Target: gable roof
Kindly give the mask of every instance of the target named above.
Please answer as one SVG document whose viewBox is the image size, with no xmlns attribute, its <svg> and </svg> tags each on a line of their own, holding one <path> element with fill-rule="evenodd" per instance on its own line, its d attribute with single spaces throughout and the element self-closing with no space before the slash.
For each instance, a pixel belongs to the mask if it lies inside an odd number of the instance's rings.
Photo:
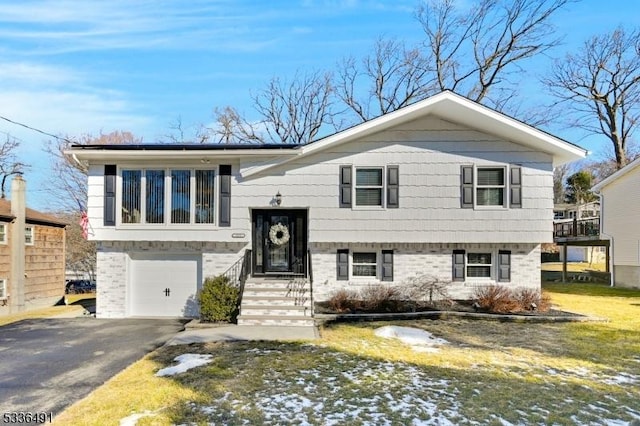
<svg viewBox="0 0 640 426">
<path fill-rule="evenodd" d="M 638 158 L 621 169 L 617 171 L 608 177 L 592 187 L 592 191 L 599 192 L 605 187 L 622 177 L 626 175 L 639 167 L 640 167 L 640 157 Z"/>
<path fill-rule="evenodd" d="M 63 227 L 67 225 L 67 223 L 53 216 L 26 207 L 26 214 L 25 221 L 29 224 L 37 224 L 48 225 L 56 227 Z M 11 201 L 3 198 L 0 201 L 0 219 L 11 221 L 16 218 L 11 212 Z"/>
<path fill-rule="evenodd" d="M 91 160 L 101 160 L 105 158 L 104 151 L 109 150 L 108 158 L 113 159 L 121 158 L 170 159 L 179 151 L 182 158 L 221 157 L 276 156 L 272 160 L 244 170 L 243 176 L 247 177 L 287 163 L 296 159 L 379 132 L 410 121 L 432 115 L 456 123 L 547 153 L 552 156 L 554 166 L 581 159 L 587 155 L 587 151 L 576 145 L 449 91 L 445 91 L 395 111 L 359 124 L 337 133 L 304 145 L 258 145 L 184 144 L 179 145 L 155 144 L 131 145 L 74 145 L 68 153 L 80 159 Z"/>
</svg>

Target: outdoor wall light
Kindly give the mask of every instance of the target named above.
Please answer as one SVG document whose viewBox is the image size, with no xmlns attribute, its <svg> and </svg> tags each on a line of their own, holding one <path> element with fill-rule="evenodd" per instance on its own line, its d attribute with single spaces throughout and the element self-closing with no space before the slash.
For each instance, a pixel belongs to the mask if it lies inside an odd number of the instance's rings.
<svg viewBox="0 0 640 426">
<path fill-rule="evenodd" d="M 210 160 L 205 158 L 204 158 L 200 160 L 201 162 L 201 163 L 205 164 L 209 164 L 210 162 Z"/>
<path fill-rule="evenodd" d="M 280 206 L 282 201 L 282 196 L 279 191 L 278 191 L 276 195 L 275 196 L 275 200 L 277 205 Z"/>
</svg>

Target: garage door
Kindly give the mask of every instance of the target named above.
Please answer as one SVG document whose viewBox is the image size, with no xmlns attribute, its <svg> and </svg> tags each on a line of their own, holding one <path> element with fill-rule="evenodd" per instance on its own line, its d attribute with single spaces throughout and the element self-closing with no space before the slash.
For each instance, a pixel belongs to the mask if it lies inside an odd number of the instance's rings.
<svg viewBox="0 0 640 426">
<path fill-rule="evenodd" d="M 131 254 L 129 289 L 130 295 L 130 316 L 180 317 L 196 317 L 198 313 L 196 294 L 200 280 L 201 256 L 191 256 L 164 254 L 148 254 Z"/>
</svg>

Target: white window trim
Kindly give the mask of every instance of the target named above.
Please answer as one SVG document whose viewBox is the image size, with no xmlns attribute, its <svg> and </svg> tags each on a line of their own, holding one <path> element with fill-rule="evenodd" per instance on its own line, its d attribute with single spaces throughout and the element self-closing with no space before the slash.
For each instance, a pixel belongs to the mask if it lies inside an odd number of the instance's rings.
<svg viewBox="0 0 640 426">
<path fill-rule="evenodd" d="M 380 280 L 381 262 L 381 251 L 375 250 L 365 250 L 350 250 L 349 260 L 350 262 L 349 269 L 351 277 L 350 278 L 354 280 Z M 355 275 L 354 273 L 356 262 L 355 264 L 353 258 L 355 253 L 374 253 L 376 256 L 375 271 L 375 276 L 365 276 Z M 365 265 L 359 263 L 356 265 Z M 365 264 L 370 265 L 372 264 Z"/>
<path fill-rule="evenodd" d="M 477 250 L 475 251 L 466 251 L 465 262 L 465 280 L 497 281 L 497 258 L 498 252 L 494 250 L 488 251 L 481 251 Z M 469 263 L 469 256 L 473 254 L 490 254 L 491 258 L 491 264 L 473 264 Z M 490 266 L 490 277 L 471 277 L 469 274 L 469 267 L 485 267 Z"/>
<path fill-rule="evenodd" d="M 505 165 L 474 165 L 473 194 L 474 208 L 484 210 L 506 210 L 510 204 L 509 193 L 510 185 L 509 178 L 510 168 Z M 503 205 L 482 205 L 478 204 L 478 189 L 487 188 L 497 188 L 499 187 L 503 189 Z M 504 170 L 503 177 L 503 186 L 495 186 L 478 185 L 478 171 L 481 169 L 498 169 L 500 168 Z"/>
<path fill-rule="evenodd" d="M 0 240 L 0 244 L 7 244 L 8 242 L 8 235 L 7 235 L 9 228 L 6 223 L 0 223 L 0 228 L 4 229 L 3 230 L 2 235 L 1 233 L 2 237 Z"/>
<path fill-rule="evenodd" d="M 164 229 L 168 228 L 179 229 L 189 229 L 194 227 L 207 228 L 218 227 L 219 215 L 218 213 L 220 180 L 219 165 L 215 164 L 204 167 L 183 166 L 177 165 L 169 167 L 165 165 L 129 165 L 122 167 L 118 166 L 117 175 L 116 202 L 116 228 L 121 228 L 132 229 L 136 228 L 151 229 Z M 190 170 L 190 223 L 171 223 L 171 170 Z M 216 210 L 213 223 L 195 223 L 195 217 L 196 199 L 195 195 L 196 187 L 196 170 L 210 170 L 214 171 L 214 207 Z M 165 173 L 164 198 L 164 223 L 146 223 L 146 170 L 163 170 Z M 142 171 L 140 195 L 141 199 L 140 223 L 122 223 L 122 207 L 123 183 L 122 172 L 127 170 Z"/>
<path fill-rule="evenodd" d="M 387 166 L 371 165 L 353 165 L 353 170 L 352 201 L 353 199 L 352 208 L 354 210 L 385 210 L 386 208 L 387 176 Z M 381 205 L 377 206 L 371 205 L 367 205 L 361 206 L 357 204 L 357 188 L 381 188 Z M 380 169 L 381 170 L 382 186 L 357 186 L 357 169 Z"/>
<path fill-rule="evenodd" d="M 8 294 L 7 284 L 7 280 L 3 278 L 4 279 L 0 279 L 0 300 L 7 300 L 9 295 Z"/>
<path fill-rule="evenodd" d="M 35 239 L 35 227 L 30 225 L 26 226 L 25 227 L 25 245 L 32 246 L 34 245 Z M 31 242 L 27 242 L 26 238 L 29 233 L 31 237 Z M 29 229 L 31 231 L 26 231 Z"/>
</svg>

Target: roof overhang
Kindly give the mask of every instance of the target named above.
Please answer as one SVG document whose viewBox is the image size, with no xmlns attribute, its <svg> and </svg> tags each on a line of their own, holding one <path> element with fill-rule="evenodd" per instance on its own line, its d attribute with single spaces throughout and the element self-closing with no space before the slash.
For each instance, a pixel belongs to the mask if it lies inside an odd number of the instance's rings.
<svg viewBox="0 0 640 426">
<path fill-rule="evenodd" d="M 592 191 L 599 192 L 605 187 L 639 167 L 640 167 L 640 157 L 628 164 L 623 168 L 617 171 L 608 177 L 592 187 Z"/>
<path fill-rule="evenodd" d="M 186 145 L 158 144 L 124 145 L 75 145 L 65 153 L 73 156 L 76 160 L 94 162 L 129 160 L 175 160 L 177 155 L 182 159 L 251 158 L 269 158 L 264 163 L 244 170 L 243 177 L 249 177 L 288 163 L 302 157 L 321 152 L 329 148 L 356 140 L 420 118 L 431 115 L 525 146 L 552 156 L 554 166 L 582 159 L 587 155 L 587 151 L 580 147 L 449 91 L 445 91 L 424 100 L 303 146 L 281 145 L 246 145 L 238 146 L 190 144 Z"/>
<path fill-rule="evenodd" d="M 559 138 L 449 91 L 445 91 L 419 102 L 363 123 L 343 131 L 306 145 L 302 146 L 295 157 L 282 158 L 276 163 L 252 169 L 246 172 L 245 177 L 250 176 L 287 163 L 301 157 L 313 154 L 334 146 L 350 142 L 388 129 L 398 125 L 431 115 L 478 130 L 551 155 L 553 159 L 553 167 L 584 158 L 588 153 L 585 149 Z"/>
<path fill-rule="evenodd" d="M 254 146 L 248 145 L 236 146 L 192 144 L 188 145 L 156 144 L 139 144 L 137 145 L 75 145 L 64 153 L 72 156 L 78 160 L 92 162 L 96 161 L 137 160 L 175 160 L 177 155 L 182 159 L 188 160 L 199 159 L 205 159 L 251 157 L 262 157 L 275 156 L 282 157 L 295 156 L 299 150 L 299 146 L 285 145 L 258 145 Z"/>
</svg>

